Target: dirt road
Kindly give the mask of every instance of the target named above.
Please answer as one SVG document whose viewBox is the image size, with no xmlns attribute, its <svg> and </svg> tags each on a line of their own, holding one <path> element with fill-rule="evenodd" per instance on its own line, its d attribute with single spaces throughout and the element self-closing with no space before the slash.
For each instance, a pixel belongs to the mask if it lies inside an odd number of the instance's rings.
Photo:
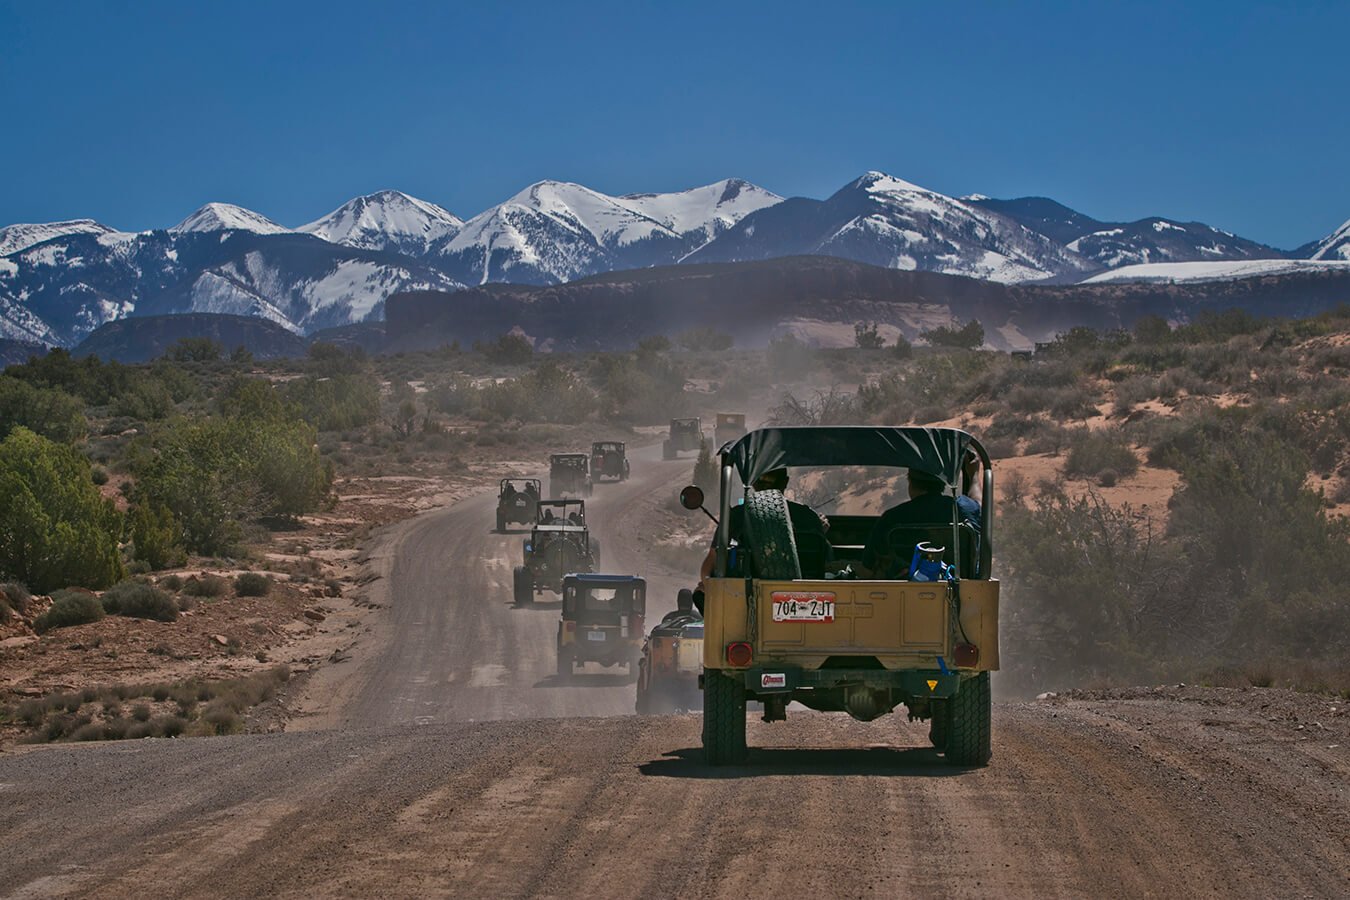
<svg viewBox="0 0 1350 900">
<path fill-rule="evenodd" d="M 491 500 L 476 498 L 392 532 L 380 558 L 388 602 L 383 629 L 328 682 L 335 712 L 300 723 L 315 730 L 224 738 L 45 747 L 0 756 L 0 894 L 7 896 L 130 895 L 565 896 L 1318 897 L 1350 896 L 1350 702 L 1277 691 L 1176 688 L 1111 693 L 996 707 L 994 764 L 983 770 L 952 770 L 926 746 L 926 729 L 893 716 L 865 725 L 837 716 L 803 714 L 773 725 L 751 721 L 749 765 L 712 771 L 699 763 L 697 717 L 631 717 L 632 686 L 598 674 L 590 684 L 553 684 L 554 609 L 512 610 L 508 579 L 521 537 L 489 534 Z M 689 463 L 636 465 L 633 482 L 597 488 L 595 508 L 608 569 L 643 571 L 644 560 L 624 537 L 639 530 L 640 499 L 674 486 L 688 473 Z M 658 577 L 652 598 L 668 605 L 678 581 Z"/>
</svg>

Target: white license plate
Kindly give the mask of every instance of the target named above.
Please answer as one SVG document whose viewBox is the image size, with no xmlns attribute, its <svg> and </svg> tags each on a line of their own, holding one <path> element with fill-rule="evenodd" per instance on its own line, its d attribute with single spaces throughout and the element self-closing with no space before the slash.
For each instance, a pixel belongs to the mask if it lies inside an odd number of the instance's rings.
<svg viewBox="0 0 1350 900">
<path fill-rule="evenodd" d="M 606 633 L 602 632 L 592 631 L 587 633 L 588 640 L 593 641 L 606 641 Z"/>
<path fill-rule="evenodd" d="M 833 622 L 835 611 L 835 594 L 826 592 L 775 592 L 772 596 L 772 619 L 776 622 Z"/>
</svg>

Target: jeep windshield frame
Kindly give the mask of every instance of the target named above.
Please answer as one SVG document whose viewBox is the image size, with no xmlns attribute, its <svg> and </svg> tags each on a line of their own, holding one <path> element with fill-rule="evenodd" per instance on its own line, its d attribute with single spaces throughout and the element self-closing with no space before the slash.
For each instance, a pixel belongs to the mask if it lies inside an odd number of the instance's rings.
<svg viewBox="0 0 1350 900">
<path fill-rule="evenodd" d="M 991 459 L 978 439 L 961 429 L 909 426 L 785 426 L 756 429 L 720 448 L 720 516 L 715 535 L 716 560 L 714 574 L 724 578 L 727 568 L 730 512 L 733 499 L 732 474 L 738 475 L 742 485 L 750 485 L 763 474 L 779 468 L 863 466 L 923 471 L 942 480 L 949 495 L 955 497 L 960 489 L 962 466 L 968 450 L 974 452 L 983 467 L 981 514 L 980 569 L 986 578 L 992 561 L 993 533 L 993 477 Z M 958 525 L 959 515 L 954 508 L 953 529 Z"/>
</svg>

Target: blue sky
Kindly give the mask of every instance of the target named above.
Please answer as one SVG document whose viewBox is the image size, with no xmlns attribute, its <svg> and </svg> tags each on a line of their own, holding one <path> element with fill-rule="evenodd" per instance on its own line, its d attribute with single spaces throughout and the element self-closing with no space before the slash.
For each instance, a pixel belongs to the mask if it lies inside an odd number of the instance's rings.
<svg viewBox="0 0 1350 900">
<path fill-rule="evenodd" d="M 1285 248 L 1325 235 L 1350 216 L 1350 117 L 1346 111 L 1347 8 L 1343 3 L 819 3 L 618 2 L 614 3 L 93 2 L 0 2 L 0 224 L 90 216 L 125 230 L 166 227 L 210 199 L 238 203 L 292 226 L 318 217 L 352 196 L 392 186 L 469 217 L 539 179 L 571 180 L 610 193 L 675 190 L 738 175 L 783 195 L 824 197 L 866 170 L 878 169 L 951 195 L 1050 196 L 1097 218 L 1126 220 L 1154 214 L 1202 221 Z"/>
</svg>

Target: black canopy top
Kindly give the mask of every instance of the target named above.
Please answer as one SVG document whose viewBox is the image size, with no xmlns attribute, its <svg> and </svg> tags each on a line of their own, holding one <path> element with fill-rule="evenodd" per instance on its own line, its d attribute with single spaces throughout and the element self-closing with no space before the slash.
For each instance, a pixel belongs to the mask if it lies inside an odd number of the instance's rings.
<svg viewBox="0 0 1350 900">
<path fill-rule="evenodd" d="M 720 452 L 737 470 L 743 483 L 750 484 L 766 472 L 782 467 L 853 466 L 885 466 L 919 470 L 941 478 L 949 487 L 959 484 L 962 462 L 968 445 L 980 446 L 973 437 L 960 429 L 946 428 L 868 426 L 785 426 L 758 429 L 724 446 Z"/>
</svg>

